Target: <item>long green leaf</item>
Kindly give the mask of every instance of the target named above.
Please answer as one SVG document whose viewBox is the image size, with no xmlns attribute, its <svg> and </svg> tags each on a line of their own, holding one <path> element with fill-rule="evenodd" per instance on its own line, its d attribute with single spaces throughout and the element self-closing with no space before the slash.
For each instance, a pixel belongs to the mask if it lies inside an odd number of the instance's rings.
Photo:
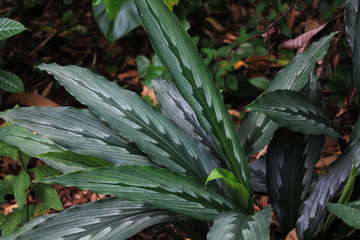
<svg viewBox="0 0 360 240">
<path fill-rule="evenodd" d="M 313 181 L 313 174 L 314 168 L 322 152 L 323 145 L 326 137 L 322 135 L 304 135 L 300 133 L 292 132 L 284 128 L 277 130 L 277 131 L 268 147 L 266 165 L 266 171 L 268 191 L 274 212 L 282 228 L 285 233 L 289 232 L 295 227 L 299 209 L 302 203 L 307 195 Z M 323 108 L 323 102 L 320 83 L 317 77 L 312 73 L 309 81 L 300 92 L 319 107 Z"/>
<path fill-rule="evenodd" d="M 30 156 L 36 156 L 40 158 L 47 164 L 61 172 L 68 172 L 80 170 L 96 166 L 106 166 L 110 164 L 97 159 L 86 156 L 81 156 L 78 154 L 68 151 L 59 145 L 48 139 L 37 135 L 31 132 L 24 128 L 12 125 L 8 127 L 0 127 L 0 140 L 5 142 L 10 145 L 18 147 L 20 150 Z M 76 161 L 69 161 L 72 159 Z"/>
<path fill-rule="evenodd" d="M 152 81 L 152 85 L 155 91 L 156 98 L 160 106 L 162 113 L 177 124 L 181 128 L 190 134 L 192 137 L 201 142 L 205 149 L 210 152 L 213 157 L 219 161 L 222 157 L 209 135 L 207 134 L 201 126 L 198 121 L 195 113 L 193 110 L 181 95 L 173 82 L 160 79 Z"/>
<path fill-rule="evenodd" d="M 151 160 L 156 163 L 176 171 L 189 174 L 205 180 L 207 176 L 216 165 L 205 151 L 203 151 L 193 139 L 162 114 L 156 111 L 138 95 L 133 92 L 124 89 L 87 69 L 74 66 L 69 66 L 63 67 L 56 64 L 42 64 L 37 67 L 51 74 L 76 98 L 81 102 L 85 104 L 102 120 L 124 137 L 136 143 L 139 148 L 148 155 Z"/>
<path fill-rule="evenodd" d="M 50 139 L 59 145 L 69 150 L 82 155 L 88 155 L 100 159 L 113 165 L 150 165 L 151 163 L 145 155 L 133 144 L 119 136 L 115 131 L 98 118 L 90 111 L 86 109 L 77 109 L 70 107 L 46 108 L 48 107 L 28 107 L 26 108 L 17 108 L 0 113 L 1 117 L 12 123 L 26 128 L 40 136 Z"/>
<path fill-rule="evenodd" d="M 340 218 L 343 219 L 344 222 L 350 226 L 360 230 L 360 200 L 353 202 L 349 202 L 348 204 L 328 203 L 326 205 L 330 212 L 331 212 Z"/>
<path fill-rule="evenodd" d="M 324 224 L 324 219 L 326 212 L 326 203 L 332 201 L 336 195 L 342 191 L 351 172 L 354 162 L 354 157 L 360 160 L 360 139 L 355 140 L 357 141 L 352 142 L 338 158 L 335 162 L 331 164 L 327 171 L 324 175 L 320 176 L 316 184 L 312 187 L 310 195 L 303 204 L 299 212 L 300 217 L 298 219 L 296 227 L 297 234 L 300 240 L 309 240 L 317 233 L 321 231 Z M 360 169 L 360 161 L 357 161 L 355 167 L 357 171 Z"/>
<path fill-rule="evenodd" d="M 358 118 L 358 119 L 351 134 L 350 140 L 349 141 L 350 143 L 360 138 L 360 118 Z"/>
<path fill-rule="evenodd" d="M 0 40 L 2 40 L 10 37 L 14 35 L 18 34 L 22 32 L 26 29 L 20 22 L 6 18 L 0 18 Z"/>
<path fill-rule="evenodd" d="M 325 135 L 329 137 L 341 137 L 339 131 L 327 116 L 324 110 L 318 105 L 309 100 L 309 99 L 297 91 L 285 90 L 277 90 L 263 94 L 259 97 L 247 107 L 250 110 L 265 114 L 268 117 L 281 126 L 286 127 L 293 131 L 297 131 L 306 134 Z"/>
<path fill-rule="evenodd" d="M 49 152 L 53 152 L 64 151 L 65 149 L 48 139 L 39 136 L 31 132 L 24 128 L 12 125 L 13 126 L 0 127 L 0 139 L 9 145 L 17 147 L 23 152 L 30 156 L 36 155 Z"/>
<path fill-rule="evenodd" d="M 296 91 L 300 91 L 308 81 L 317 61 L 321 60 L 326 53 L 330 43 L 336 33 L 332 33 L 309 46 L 307 50 L 293 58 L 288 65 L 279 72 L 272 81 L 266 92 L 268 92 L 280 89 L 287 89 Z M 240 127 L 238 131 L 238 135 L 247 157 L 251 156 L 254 153 L 264 148 L 270 141 L 274 133 L 279 126 L 264 115 L 257 113 L 250 113 L 247 119 Z"/>
<path fill-rule="evenodd" d="M 95 168 L 66 174 L 56 177 L 49 177 L 41 180 L 38 182 L 56 184 L 67 186 L 75 186 L 81 189 L 87 189 L 102 194 L 109 194 L 132 201 L 141 201 L 152 205 L 161 209 L 166 209 L 181 215 L 200 220 L 213 220 L 221 211 L 226 210 L 234 209 L 235 205 L 226 198 L 211 189 L 205 190 L 202 182 L 194 178 L 183 175 L 164 169 L 145 166 L 119 166 L 115 167 L 109 167 Z"/>
<path fill-rule="evenodd" d="M 313 135 L 304 135 L 300 133 L 292 132 L 284 128 L 278 129 L 268 147 L 266 165 L 267 188 L 271 204 L 275 214 L 284 232 L 288 233 L 295 227 L 300 207 L 306 197 L 312 181 L 314 168 L 321 154 L 323 145 L 325 140 L 325 136 Z"/>
<path fill-rule="evenodd" d="M 224 155 L 227 160 L 226 164 L 234 173 L 239 182 L 245 185 L 251 194 L 251 180 L 247 160 L 241 147 L 235 131 L 234 125 L 224 105 L 222 97 L 219 91 L 214 84 L 213 78 L 204 61 L 200 55 L 194 43 L 190 37 L 176 17 L 161 0 L 134 0 L 140 14 L 140 19 L 150 38 L 153 47 L 162 62 L 164 66 L 172 76 L 178 89 L 182 96 L 189 104 L 194 111 L 203 129 L 211 136 L 219 151 Z"/>
<path fill-rule="evenodd" d="M 207 240 L 247 240 L 251 239 L 262 240 L 270 240 L 270 233 L 269 229 L 271 220 L 271 210 L 270 206 L 257 213 L 252 215 L 247 215 L 240 213 L 232 211 L 233 212 L 223 212 L 215 219 L 214 223 L 207 236 Z"/>
<path fill-rule="evenodd" d="M 139 17 L 135 6 L 131 0 L 116 0 L 119 2 L 123 2 L 121 6 L 119 11 L 115 12 L 111 11 L 109 12 L 103 2 L 101 5 L 93 6 L 93 13 L 96 21 L 100 29 L 107 39 L 113 42 L 120 38 L 135 28 L 140 24 Z M 114 19 L 110 19 L 107 12 L 111 14 Z M 115 0 L 110 2 L 116 2 Z"/>
<path fill-rule="evenodd" d="M 356 0 L 347 0 L 344 4 L 344 19 L 346 34 L 348 43 L 352 50 L 354 50 L 354 44 L 355 26 L 357 18 L 358 6 L 358 1 Z"/>
<path fill-rule="evenodd" d="M 117 198 L 110 198 L 88 203 L 74 206 L 60 213 L 39 217 L 25 224 L 21 229 L 0 239 L 5 240 L 15 240 L 62 239 L 66 240 L 75 239 L 99 239 L 103 240 L 112 239 L 119 239 L 117 240 L 127 239 L 143 229 L 158 223 L 172 221 L 178 221 L 183 218 L 167 211 L 158 209 L 142 203 L 137 203 L 131 202 Z"/>
<path fill-rule="evenodd" d="M 26 190 L 29 188 L 30 184 L 30 176 L 26 173 L 24 169 L 23 168 L 17 176 L 16 176 L 14 185 L 13 186 L 15 199 L 19 209 L 22 209 L 25 205 L 25 203 L 27 199 L 27 194 Z"/>
<path fill-rule="evenodd" d="M 261 156 L 258 160 L 250 162 L 249 165 L 250 170 L 252 179 L 252 186 L 254 191 L 257 192 L 267 193 L 266 178 L 266 158 L 265 156 Z"/>
<path fill-rule="evenodd" d="M 0 89 L 11 92 L 23 92 L 24 90 L 24 86 L 21 80 L 16 74 L 6 71 L 0 69 Z"/>
<path fill-rule="evenodd" d="M 353 54 L 353 67 L 354 83 L 356 91 L 358 96 L 360 95 L 360 68 L 358 67 L 360 64 L 360 52 L 359 54 L 360 48 L 360 14 L 359 7 L 360 9 L 360 4 L 358 4 L 354 32 Z"/>
</svg>

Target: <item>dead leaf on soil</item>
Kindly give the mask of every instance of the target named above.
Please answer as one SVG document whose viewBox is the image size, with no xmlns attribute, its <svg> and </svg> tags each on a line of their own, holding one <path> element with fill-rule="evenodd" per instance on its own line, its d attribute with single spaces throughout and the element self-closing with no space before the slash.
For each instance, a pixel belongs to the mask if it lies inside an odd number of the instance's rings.
<svg viewBox="0 0 360 240">
<path fill-rule="evenodd" d="M 145 86 L 143 88 L 143 92 L 142 90 L 141 95 L 144 98 L 146 96 L 150 97 L 151 101 L 153 102 L 153 106 L 155 106 L 157 102 L 156 99 L 154 91 L 154 89 L 150 89 Z"/>
<path fill-rule="evenodd" d="M 228 109 L 228 112 L 229 114 L 238 118 L 240 118 L 240 112 L 236 110 L 232 109 Z"/>
<path fill-rule="evenodd" d="M 55 102 L 47 98 L 42 96 L 35 93 L 13 93 L 8 96 L 7 101 L 8 104 L 19 104 L 26 107 L 31 106 L 50 107 L 59 107 L 59 105 Z"/>
<path fill-rule="evenodd" d="M 48 96 L 51 90 L 54 83 L 54 81 L 51 81 L 42 92 L 41 95 L 41 96 L 46 97 Z"/>
<path fill-rule="evenodd" d="M 8 215 L 10 213 L 15 209 L 19 207 L 18 206 L 17 204 L 6 205 L 5 204 L 3 205 L 1 206 L 4 207 L 3 213 L 5 214 L 3 215 Z M 5 208 L 4 206 L 5 205 Z"/>
<path fill-rule="evenodd" d="M 128 83 L 132 85 L 135 85 L 139 83 L 140 79 L 140 78 L 137 71 L 135 70 L 130 70 L 128 71 L 120 74 L 116 77 L 121 81 L 123 81 Z"/>
<path fill-rule="evenodd" d="M 333 155 L 329 156 L 322 158 L 316 163 L 315 168 L 318 172 L 319 171 L 329 168 L 327 167 L 338 158 L 336 157 L 338 156 Z"/>
<path fill-rule="evenodd" d="M 293 229 L 287 236 L 285 240 L 299 240 L 299 239 L 296 233 L 296 229 Z"/>
</svg>

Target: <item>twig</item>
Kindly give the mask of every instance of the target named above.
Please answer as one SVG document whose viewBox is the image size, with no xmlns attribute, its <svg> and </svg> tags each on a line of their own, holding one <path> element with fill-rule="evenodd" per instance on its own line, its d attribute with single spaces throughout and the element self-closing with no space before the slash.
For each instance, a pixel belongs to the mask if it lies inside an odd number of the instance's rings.
<svg viewBox="0 0 360 240">
<path fill-rule="evenodd" d="M 292 11 L 300 4 L 301 0 L 297 0 L 294 5 L 290 8 L 284 13 L 279 17 L 272 23 L 262 32 L 252 36 L 246 40 L 245 40 L 241 42 L 237 44 L 240 45 L 244 43 L 248 42 L 261 36 L 266 33 L 267 33 L 276 25 L 286 16 Z"/>
<path fill-rule="evenodd" d="M 52 38 L 57 34 L 58 30 L 56 30 L 53 32 L 42 42 L 33 50 L 28 54 L 28 56 L 32 56 L 34 54 L 41 48 Z"/>
</svg>

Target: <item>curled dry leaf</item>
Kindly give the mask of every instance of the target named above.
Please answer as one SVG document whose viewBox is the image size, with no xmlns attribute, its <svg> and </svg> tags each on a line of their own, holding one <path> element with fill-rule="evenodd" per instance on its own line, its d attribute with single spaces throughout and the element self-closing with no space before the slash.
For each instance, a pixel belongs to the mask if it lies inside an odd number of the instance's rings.
<svg viewBox="0 0 360 240">
<path fill-rule="evenodd" d="M 7 101 L 8 104 L 19 104 L 26 107 L 31 106 L 50 107 L 58 107 L 59 105 L 55 102 L 47 98 L 42 96 L 35 93 L 13 93 L 8 96 Z"/>
<path fill-rule="evenodd" d="M 299 239 L 296 233 L 296 229 L 293 229 L 287 236 L 285 240 L 299 240 Z"/>
<path fill-rule="evenodd" d="M 328 23 L 329 22 L 327 22 L 322 25 L 301 35 L 294 39 L 289 39 L 291 40 L 286 41 L 282 44 L 282 48 L 291 50 L 298 49 L 297 55 L 303 52 L 309 45 L 312 38 L 314 36 L 325 27 Z"/>
<path fill-rule="evenodd" d="M 138 72 L 135 70 L 130 70 L 128 71 L 120 74 L 116 77 L 121 81 L 123 81 L 127 82 L 132 85 L 135 85 L 139 83 L 140 79 Z"/>
<path fill-rule="evenodd" d="M 151 101 L 152 101 L 154 106 L 155 106 L 157 102 L 156 99 L 154 91 L 154 89 L 150 89 L 145 86 L 143 86 L 143 91 L 141 92 L 141 96 L 144 98 L 146 96 L 150 97 Z"/>
</svg>

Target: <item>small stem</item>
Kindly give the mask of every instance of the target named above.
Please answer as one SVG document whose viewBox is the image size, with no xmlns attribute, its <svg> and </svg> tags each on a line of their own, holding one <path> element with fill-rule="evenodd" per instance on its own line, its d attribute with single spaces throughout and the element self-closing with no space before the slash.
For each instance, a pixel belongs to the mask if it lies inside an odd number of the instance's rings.
<svg viewBox="0 0 360 240">
<path fill-rule="evenodd" d="M 26 203 L 26 211 L 27 223 L 30 219 L 29 212 L 29 201 L 28 196 L 27 194 Z"/>
</svg>

